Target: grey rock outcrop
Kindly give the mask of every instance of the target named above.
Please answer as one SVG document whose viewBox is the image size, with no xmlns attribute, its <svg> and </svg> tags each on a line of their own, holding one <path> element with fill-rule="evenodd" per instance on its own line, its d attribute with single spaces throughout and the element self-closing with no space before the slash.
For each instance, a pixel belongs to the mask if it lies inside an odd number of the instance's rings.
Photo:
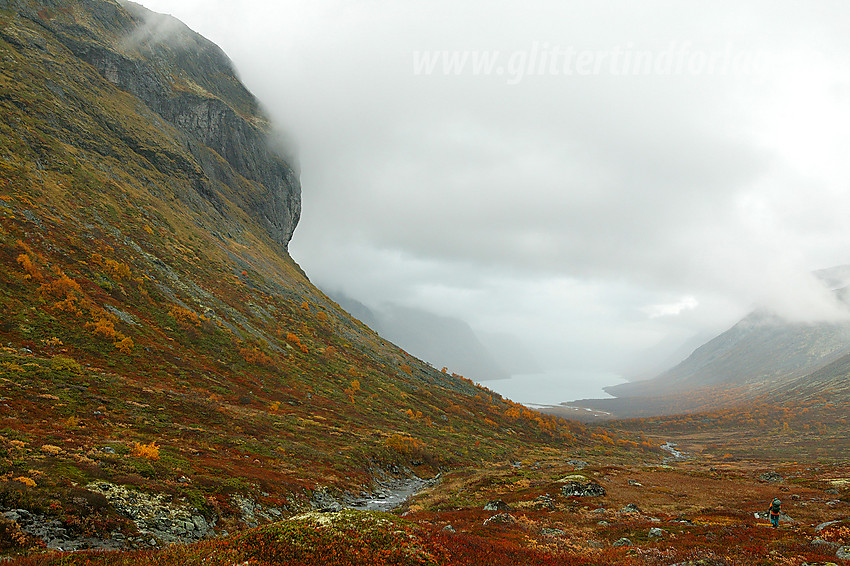
<svg viewBox="0 0 850 566">
<path fill-rule="evenodd" d="M 48 549 L 62 551 L 97 550 L 116 550 L 134 545 L 135 540 L 126 538 L 120 533 L 112 533 L 111 538 L 98 538 L 82 536 L 69 530 L 57 519 L 22 509 L 12 509 L 0 514 L 3 519 L 16 525 L 20 532 L 42 541 Z"/>
<path fill-rule="evenodd" d="M 100 493 L 107 499 L 114 509 L 134 522 L 139 532 L 164 543 L 181 543 L 198 541 L 212 534 L 214 523 L 210 522 L 194 508 L 185 503 L 177 501 L 168 501 L 163 494 L 148 494 L 122 486 L 104 482 L 96 482 L 86 486 L 89 491 Z"/>
<path fill-rule="evenodd" d="M 502 499 L 496 500 L 488 501 L 483 508 L 483 510 L 488 511 L 501 511 L 506 512 L 511 510 L 509 506 Z"/>
<path fill-rule="evenodd" d="M 592 481 L 584 483 L 576 481 L 569 481 L 562 487 L 561 492 L 565 497 L 600 497 L 606 495 L 606 489 L 597 483 Z"/>
<path fill-rule="evenodd" d="M 342 505 L 331 495 L 322 489 L 314 491 L 310 503 L 314 510 L 321 512 L 336 512 L 342 510 Z"/>
<path fill-rule="evenodd" d="M 261 524 L 278 521 L 283 518 L 285 509 L 264 506 L 250 498 L 237 494 L 233 494 L 230 498 L 232 502 L 239 510 L 243 522 L 250 527 L 255 527 Z"/>
</svg>

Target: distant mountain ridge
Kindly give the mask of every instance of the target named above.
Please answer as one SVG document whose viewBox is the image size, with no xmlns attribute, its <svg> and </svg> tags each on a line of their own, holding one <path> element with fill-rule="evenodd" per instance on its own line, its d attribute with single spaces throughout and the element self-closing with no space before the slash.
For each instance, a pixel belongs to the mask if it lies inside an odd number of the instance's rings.
<svg viewBox="0 0 850 566">
<path fill-rule="evenodd" d="M 606 388 L 610 394 L 621 397 L 667 392 L 679 392 L 715 385 L 769 384 L 809 374 L 850 352 L 850 323 L 789 323 L 765 312 L 754 312 L 726 331 L 695 350 L 689 357 L 674 367 L 651 380 L 622 384 Z"/>
<path fill-rule="evenodd" d="M 780 395 L 789 390 L 807 391 L 811 396 L 822 394 L 827 387 L 843 387 L 847 380 L 845 369 L 850 369 L 850 320 L 827 322 L 790 322 L 761 308 L 749 314 L 729 329 L 702 345 L 683 361 L 652 379 L 620 384 L 604 389 L 616 399 L 580 401 L 579 405 L 609 410 L 620 416 L 659 414 L 703 410 L 722 398 L 737 402 L 758 397 Z M 839 266 L 814 272 L 841 302 L 847 304 L 850 266 Z"/>
</svg>

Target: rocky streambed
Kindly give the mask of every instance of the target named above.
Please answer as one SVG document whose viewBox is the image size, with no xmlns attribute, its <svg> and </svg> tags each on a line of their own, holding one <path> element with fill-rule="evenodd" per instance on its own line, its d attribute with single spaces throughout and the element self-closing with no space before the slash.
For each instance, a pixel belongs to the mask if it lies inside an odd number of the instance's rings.
<svg viewBox="0 0 850 566">
<path fill-rule="evenodd" d="M 365 495 L 348 501 L 345 506 L 356 510 L 369 511 L 379 511 L 388 512 L 404 504 L 409 498 L 423 490 L 436 484 L 439 480 L 439 476 L 433 479 L 427 480 L 413 476 L 408 478 L 395 479 L 378 483 L 378 488 L 374 493 Z"/>
<path fill-rule="evenodd" d="M 216 527 L 218 517 L 209 517 L 183 499 L 143 492 L 133 488 L 99 480 L 86 486 L 88 491 L 101 495 L 117 513 L 132 521 L 135 528 L 132 534 L 116 531 L 97 537 L 81 535 L 62 523 L 59 519 L 24 509 L 0 509 L 0 520 L 13 527 L 13 531 L 43 542 L 47 548 L 60 551 L 137 549 L 189 543 L 226 533 Z M 319 512 L 333 512 L 345 509 L 388 512 L 400 506 L 417 493 L 437 483 L 439 477 L 428 480 L 420 478 L 406 470 L 394 475 L 378 470 L 373 490 L 355 495 L 345 494 L 335 496 L 321 488 L 313 491 L 308 506 Z M 248 528 L 281 520 L 299 510 L 266 506 L 246 496 L 235 494 L 230 496 L 232 507 L 237 510 L 242 523 Z"/>
</svg>

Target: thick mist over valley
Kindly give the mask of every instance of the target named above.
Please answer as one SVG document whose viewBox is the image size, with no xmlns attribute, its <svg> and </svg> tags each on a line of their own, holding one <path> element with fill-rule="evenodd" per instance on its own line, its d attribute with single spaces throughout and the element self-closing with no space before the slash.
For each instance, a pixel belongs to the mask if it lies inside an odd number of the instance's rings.
<svg viewBox="0 0 850 566">
<path fill-rule="evenodd" d="M 392 8 L 372 3 L 248 1 L 243 3 L 145 0 L 145 7 L 173 14 L 222 46 L 291 142 L 302 168 L 303 216 L 289 250 L 314 281 L 371 307 L 388 304 L 464 321 L 478 334 L 515 335 L 543 371 L 648 378 L 676 364 L 702 343 L 728 329 L 758 307 L 795 323 L 845 321 L 849 313 L 811 273 L 850 262 L 850 195 L 846 190 L 849 123 L 847 13 L 831 3 L 718 3 L 697 8 L 655 3 L 609 2 L 578 7 L 546 1 L 488 4 L 441 2 Z M 569 382 L 550 391 L 553 402 L 572 398 Z"/>
</svg>

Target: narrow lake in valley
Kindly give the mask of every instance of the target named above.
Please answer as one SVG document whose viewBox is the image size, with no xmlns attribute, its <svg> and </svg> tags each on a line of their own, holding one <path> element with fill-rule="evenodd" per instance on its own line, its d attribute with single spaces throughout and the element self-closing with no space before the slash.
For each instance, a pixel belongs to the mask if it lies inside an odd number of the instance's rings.
<svg viewBox="0 0 850 566">
<path fill-rule="evenodd" d="M 516 402 L 534 405 L 555 405 L 580 399 L 597 398 L 611 398 L 602 388 L 626 382 L 619 374 L 604 372 L 569 371 L 552 371 L 540 373 L 512 375 L 510 379 L 481 381 L 482 385 Z"/>
</svg>

